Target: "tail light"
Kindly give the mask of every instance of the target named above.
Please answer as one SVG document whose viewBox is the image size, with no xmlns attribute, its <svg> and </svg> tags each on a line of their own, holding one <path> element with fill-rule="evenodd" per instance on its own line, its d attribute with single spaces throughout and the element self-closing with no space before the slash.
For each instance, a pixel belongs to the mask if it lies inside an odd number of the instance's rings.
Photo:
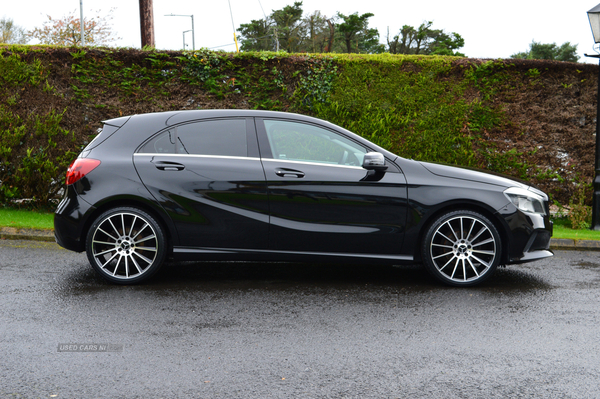
<svg viewBox="0 0 600 399">
<path fill-rule="evenodd" d="M 72 162 L 67 171 L 66 176 L 66 184 L 69 185 L 73 184 L 85 176 L 97 167 L 101 163 L 100 160 L 83 158 L 79 158 Z"/>
</svg>

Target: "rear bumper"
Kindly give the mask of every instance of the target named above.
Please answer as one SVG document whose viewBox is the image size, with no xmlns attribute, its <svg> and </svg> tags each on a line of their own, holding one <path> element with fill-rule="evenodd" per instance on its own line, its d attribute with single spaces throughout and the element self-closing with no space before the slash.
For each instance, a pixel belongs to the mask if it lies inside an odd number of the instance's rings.
<svg viewBox="0 0 600 399">
<path fill-rule="evenodd" d="M 54 218 L 54 233 L 57 244 L 66 249 L 77 252 L 83 252 L 85 249 L 85 237 L 83 237 L 83 229 L 84 225 L 83 220 L 85 216 L 95 209 L 85 201 L 81 201 L 79 197 L 71 186 L 67 187 L 65 195 L 55 211 Z"/>
</svg>

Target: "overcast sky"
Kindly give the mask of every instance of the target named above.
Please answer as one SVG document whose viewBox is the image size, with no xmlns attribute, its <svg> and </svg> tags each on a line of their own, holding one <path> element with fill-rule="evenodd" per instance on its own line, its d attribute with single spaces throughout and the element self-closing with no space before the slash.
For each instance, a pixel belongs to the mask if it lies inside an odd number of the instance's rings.
<svg viewBox="0 0 600 399">
<path fill-rule="evenodd" d="M 531 41 L 562 44 L 567 41 L 577 45 L 580 62 L 598 62 L 584 57 L 583 53 L 593 53 L 593 39 L 586 12 L 598 4 L 599 0 L 542 1 L 532 0 L 508 0 L 498 1 L 476 0 L 367 0 L 303 0 L 303 9 L 306 14 L 318 10 L 327 17 L 334 16 L 338 11 L 344 14 L 371 12 L 370 26 L 379 29 L 381 43 L 385 43 L 388 26 L 391 37 L 405 24 L 416 26 L 427 20 L 433 22 L 433 28 L 459 33 L 465 40 L 465 46 L 461 51 L 471 58 L 509 58 L 511 54 L 528 49 Z M 235 51 L 232 23 L 228 0 L 153 0 L 156 48 L 176 50 L 183 48 L 183 32 L 191 28 L 191 18 L 164 16 L 168 14 L 194 15 L 195 45 L 197 49 L 203 47 Z M 79 14 L 80 0 L 0 0 L 0 16 L 12 18 L 16 24 L 28 29 L 43 25 L 47 15 L 58 18 L 72 12 Z M 83 0 L 84 16 L 105 15 L 114 7 L 112 26 L 121 39 L 114 45 L 124 47 L 140 47 L 141 41 L 140 37 L 138 0 Z M 268 15 L 274 10 L 293 4 L 293 0 L 230 0 L 235 28 L 254 19 L 263 18 L 263 10 Z M 186 42 L 191 50 L 191 33 L 186 33 Z"/>
</svg>

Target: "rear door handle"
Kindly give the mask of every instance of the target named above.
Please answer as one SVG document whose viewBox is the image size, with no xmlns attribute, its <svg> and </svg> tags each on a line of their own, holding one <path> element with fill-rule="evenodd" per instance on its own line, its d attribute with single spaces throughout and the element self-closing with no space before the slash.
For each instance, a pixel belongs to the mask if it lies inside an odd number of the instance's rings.
<svg viewBox="0 0 600 399">
<path fill-rule="evenodd" d="M 305 175 L 305 173 L 301 171 L 291 169 L 283 168 L 276 168 L 275 171 L 276 175 L 280 177 L 290 177 L 303 178 Z"/>
<path fill-rule="evenodd" d="M 162 161 L 160 161 L 155 163 L 155 167 L 160 170 L 167 171 L 180 171 L 185 169 L 185 166 L 182 164 L 174 162 Z"/>
</svg>

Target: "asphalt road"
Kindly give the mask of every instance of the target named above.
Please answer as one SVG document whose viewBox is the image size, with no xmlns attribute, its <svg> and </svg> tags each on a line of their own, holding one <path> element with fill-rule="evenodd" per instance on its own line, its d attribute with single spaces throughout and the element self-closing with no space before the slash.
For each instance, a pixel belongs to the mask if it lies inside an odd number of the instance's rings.
<svg viewBox="0 0 600 399">
<path fill-rule="evenodd" d="M 600 252 L 563 251 L 549 260 L 499 270 L 492 281 L 478 288 L 458 289 L 437 285 L 417 266 L 387 267 L 242 263 L 174 264 L 163 270 L 151 283 L 140 286 L 111 286 L 95 276 L 84 254 L 73 254 L 48 243 L 2 240 L 0 246 L 0 394 L 2 398 L 480 398 L 600 398 Z"/>
</svg>

